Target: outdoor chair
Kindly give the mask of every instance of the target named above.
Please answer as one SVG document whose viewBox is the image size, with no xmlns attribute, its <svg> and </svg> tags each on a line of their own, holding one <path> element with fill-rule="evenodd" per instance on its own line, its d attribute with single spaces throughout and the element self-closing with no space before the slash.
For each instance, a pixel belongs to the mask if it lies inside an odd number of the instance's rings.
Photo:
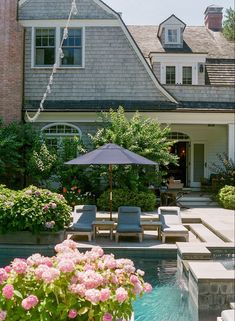
<svg viewBox="0 0 235 321">
<path fill-rule="evenodd" d="M 140 207 L 122 206 L 118 208 L 118 220 L 116 230 L 116 242 L 118 242 L 119 238 L 120 235 L 131 236 L 137 236 L 139 237 L 139 241 L 142 242 L 143 236 L 143 231 L 142 227 L 140 223 L 141 214 L 141 210 Z"/>
<path fill-rule="evenodd" d="M 73 222 L 71 226 L 67 229 L 66 234 L 81 235 L 87 235 L 88 237 L 89 243 L 92 239 L 93 233 L 93 228 L 92 224 L 94 220 L 95 222 L 96 216 L 96 210 L 97 210 L 95 205 L 78 205 L 74 207 L 73 218 Z"/>
<path fill-rule="evenodd" d="M 187 229 L 182 225 L 182 222 L 180 212 L 180 208 L 178 207 L 171 206 L 167 206 L 165 207 L 159 207 L 158 210 L 159 218 L 162 224 L 161 232 L 162 236 L 162 243 L 165 243 L 166 237 L 184 237 L 187 242 L 189 238 L 189 233 Z"/>
</svg>

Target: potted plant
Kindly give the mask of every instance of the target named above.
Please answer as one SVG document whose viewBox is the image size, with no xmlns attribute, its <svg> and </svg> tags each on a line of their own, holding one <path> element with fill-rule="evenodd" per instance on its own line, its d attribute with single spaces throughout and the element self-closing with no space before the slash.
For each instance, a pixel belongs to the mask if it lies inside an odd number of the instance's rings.
<svg viewBox="0 0 235 321">
<path fill-rule="evenodd" d="M 132 306 L 132 301 L 135 300 L 136 296 L 151 291 L 151 285 L 144 282 L 143 278 L 144 272 L 140 270 L 136 270 L 132 261 L 128 259 L 117 259 L 112 255 L 105 255 L 101 247 L 95 247 L 83 254 L 77 250 L 77 244 L 71 240 L 67 240 L 62 243 L 55 246 L 57 254 L 52 258 L 44 257 L 39 254 L 35 254 L 31 256 L 26 260 L 18 259 L 14 259 L 10 266 L 0 269 L 0 321 L 19 321 L 58 320 L 63 321 L 72 319 L 82 321 L 124 321 L 130 320 L 133 311 Z"/>
<path fill-rule="evenodd" d="M 34 186 L 29 186 L 28 188 L 17 192 L 13 191 L 12 194 L 14 197 L 9 195 L 9 190 L 1 188 L 0 197 L 0 221 L 1 225 L 0 230 L 0 242 L 9 243 L 40 244 L 56 244 L 64 239 L 64 227 L 70 223 L 71 210 L 63 196 L 45 189 L 40 189 Z"/>
</svg>

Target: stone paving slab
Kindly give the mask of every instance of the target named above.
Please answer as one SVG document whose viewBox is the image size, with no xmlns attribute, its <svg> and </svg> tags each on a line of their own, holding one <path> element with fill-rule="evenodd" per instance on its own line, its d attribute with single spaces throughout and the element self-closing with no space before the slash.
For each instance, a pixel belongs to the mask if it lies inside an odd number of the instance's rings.
<svg viewBox="0 0 235 321">
<path fill-rule="evenodd" d="M 234 279 L 234 271 L 232 270 L 227 270 L 221 263 L 217 262 L 208 262 L 210 261 L 205 262 L 201 261 L 202 262 L 188 261 L 189 268 L 191 272 L 197 281 L 204 280 L 217 280 L 215 281 L 229 280 L 233 281 Z"/>
</svg>

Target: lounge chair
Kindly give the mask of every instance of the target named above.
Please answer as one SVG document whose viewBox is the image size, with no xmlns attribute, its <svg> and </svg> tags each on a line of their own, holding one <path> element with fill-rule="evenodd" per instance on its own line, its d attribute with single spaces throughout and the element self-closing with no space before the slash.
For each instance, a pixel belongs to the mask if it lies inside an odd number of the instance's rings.
<svg viewBox="0 0 235 321">
<path fill-rule="evenodd" d="M 235 319 L 235 310 L 233 309 L 234 310 L 230 309 L 232 310 L 226 310 L 222 311 L 221 316 L 222 317 L 218 317 L 217 320 L 218 321 L 234 321 Z"/>
<path fill-rule="evenodd" d="M 178 207 L 171 206 L 165 207 L 159 207 L 158 210 L 159 217 L 162 224 L 161 232 L 162 236 L 162 242 L 165 243 L 166 236 L 167 237 L 184 237 L 187 242 L 189 238 L 189 233 L 187 229 L 182 225 L 182 222 L 180 212 L 180 208 Z"/>
<path fill-rule="evenodd" d="M 94 205 L 78 205 L 74 207 L 73 220 L 73 222 L 71 226 L 67 229 L 66 234 L 81 235 L 87 235 L 88 237 L 89 242 L 91 241 L 93 234 L 93 228 L 92 224 L 94 220 L 95 222 L 96 216 L 96 206 Z"/>
<path fill-rule="evenodd" d="M 139 237 L 139 241 L 142 242 L 143 236 L 143 230 L 141 224 L 140 225 L 141 209 L 138 207 L 124 206 L 120 206 L 118 210 L 118 221 L 116 229 L 116 242 L 118 242 L 119 238 L 120 235 L 131 236 L 137 236 Z"/>
</svg>

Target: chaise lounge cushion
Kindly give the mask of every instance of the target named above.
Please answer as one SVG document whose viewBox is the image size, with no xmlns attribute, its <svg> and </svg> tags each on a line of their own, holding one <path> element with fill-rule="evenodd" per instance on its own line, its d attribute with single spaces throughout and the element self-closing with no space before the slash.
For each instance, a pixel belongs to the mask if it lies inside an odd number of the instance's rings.
<svg viewBox="0 0 235 321">
<path fill-rule="evenodd" d="M 234 321 L 235 319 L 235 310 L 224 310 L 221 315 L 223 321 Z"/>
<path fill-rule="evenodd" d="M 92 231 L 92 226 L 90 224 L 78 223 L 74 223 L 69 229 L 69 230 L 74 231 L 81 231 L 88 232 Z"/>
<path fill-rule="evenodd" d="M 139 225 L 135 224 L 131 224 L 125 225 L 127 224 L 119 224 L 117 227 L 117 232 L 126 233 L 133 233 L 131 232 L 135 233 L 135 232 L 137 233 L 142 232 L 142 227 Z"/>
<path fill-rule="evenodd" d="M 182 233 L 184 233 L 182 232 L 188 233 L 188 230 L 182 225 L 174 225 L 170 226 L 164 225 L 162 228 L 163 231 L 166 232 Z"/>
</svg>

